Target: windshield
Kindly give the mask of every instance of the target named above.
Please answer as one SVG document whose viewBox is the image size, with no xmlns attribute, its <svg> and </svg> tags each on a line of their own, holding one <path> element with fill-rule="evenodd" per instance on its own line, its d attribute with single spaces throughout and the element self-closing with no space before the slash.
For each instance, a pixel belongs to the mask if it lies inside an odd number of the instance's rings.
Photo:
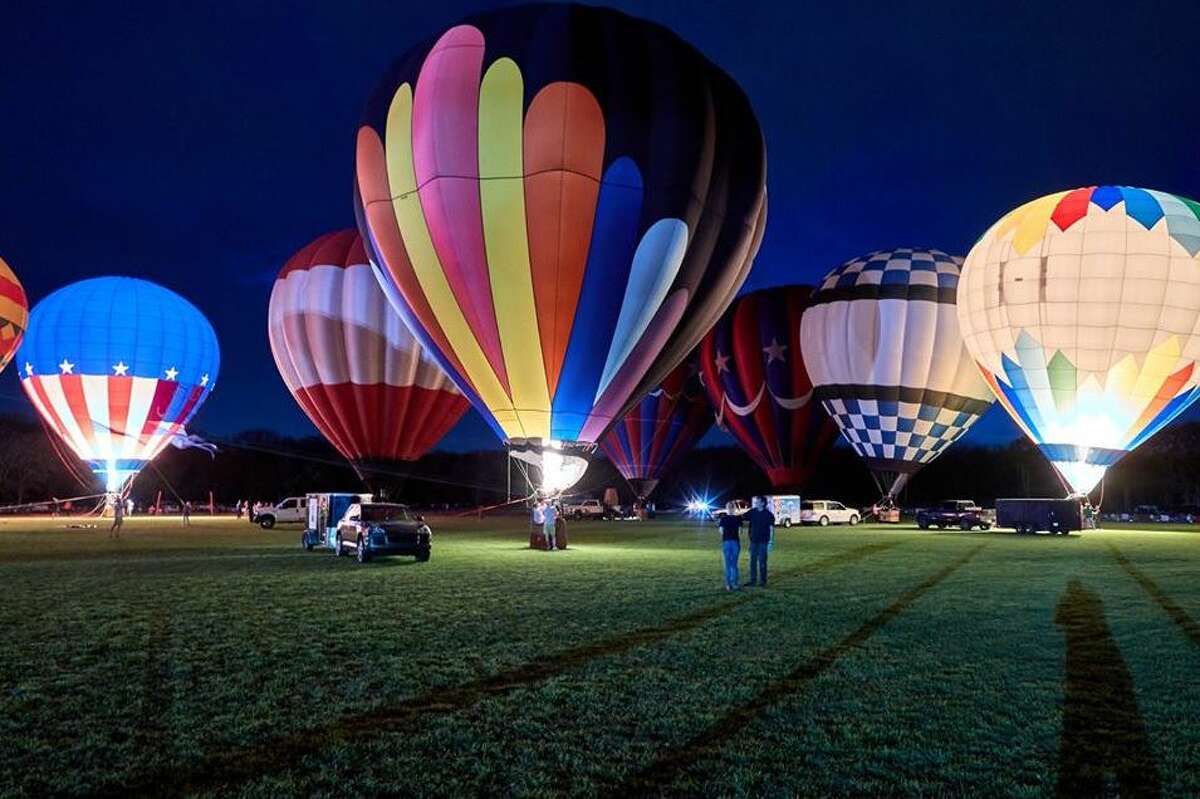
<svg viewBox="0 0 1200 799">
<path fill-rule="evenodd" d="M 406 507 L 399 505 L 392 505 L 375 504 L 362 506 L 362 521 L 371 522 L 406 521 L 411 519 Z"/>
<path fill-rule="evenodd" d="M 810 501 L 806 501 L 801 503 L 801 510 L 814 510 L 814 503 Z"/>
</svg>

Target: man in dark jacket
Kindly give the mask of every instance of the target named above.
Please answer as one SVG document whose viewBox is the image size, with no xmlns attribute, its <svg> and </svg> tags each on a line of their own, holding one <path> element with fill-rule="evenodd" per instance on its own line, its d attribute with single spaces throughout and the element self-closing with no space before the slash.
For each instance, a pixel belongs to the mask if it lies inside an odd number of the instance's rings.
<svg viewBox="0 0 1200 799">
<path fill-rule="evenodd" d="M 750 567 L 750 576 L 748 585 L 765 587 L 767 583 L 767 568 L 768 550 L 773 538 L 775 519 L 773 513 L 766 509 L 766 503 L 764 497 L 753 497 L 753 508 L 744 515 L 749 527 Z"/>
</svg>

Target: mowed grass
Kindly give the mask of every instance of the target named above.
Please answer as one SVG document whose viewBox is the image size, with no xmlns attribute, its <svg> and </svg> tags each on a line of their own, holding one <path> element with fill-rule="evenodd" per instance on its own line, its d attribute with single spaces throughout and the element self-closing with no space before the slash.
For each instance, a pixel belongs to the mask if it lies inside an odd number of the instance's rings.
<svg viewBox="0 0 1200 799">
<path fill-rule="evenodd" d="M 565 553 L 530 552 L 523 520 L 434 519 L 435 555 L 426 565 L 401 557 L 367 564 L 299 550 L 297 527 L 265 532 L 239 521 L 197 517 L 186 531 L 174 520 L 133 518 L 120 542 L 108 541 L 104 530 L 69 530 L 65 520 L 0 520 L 0 795 L 106 794 L 623 796 L 652 794 L 763 795 L 1050 795 L 1064 787 L 1134 795 L 1134 786 L 1179 796 L 1200 794 L 1200 535 L 1190 532 L 1103 531 L 1061 538 L 866 527 L 781 530 L 771 560 L 771 587 L 724 593 L 715 532 L 693 522 L 574 523 Z"/>
</svg>

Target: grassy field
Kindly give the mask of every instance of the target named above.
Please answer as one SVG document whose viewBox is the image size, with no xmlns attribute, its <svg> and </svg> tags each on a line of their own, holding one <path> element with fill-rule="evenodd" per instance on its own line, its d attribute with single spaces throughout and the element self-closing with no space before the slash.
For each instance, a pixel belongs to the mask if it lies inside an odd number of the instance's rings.
<svg viewBox="0 0 1200 799">
<path fill-rule="evenodd" d="M 63 520 L 0 520 L 0 795 L 93 794 L 368 794 L 517 796 L 686 794 L 731 795 L 1169 795 L 1200 795 L 1200 534 L 1126 529 L 1059 538 L 990 533 L 927 533 L 870 526 L 780 531 L 769 588 L 725 593 L 714 532 L 692 523 L 576 523 L 566 553 L 529 552 L 521 520 L 437 520 L 433 561 L 381 560 L 365 566 L 298 549 L 298 529 L 262 532 L 241 521 L 200 519 L 186 532 L 173 520 L 132 519 L 122 541 L 107 541 L 102 530 L 68 530 Z"/>
</svg>

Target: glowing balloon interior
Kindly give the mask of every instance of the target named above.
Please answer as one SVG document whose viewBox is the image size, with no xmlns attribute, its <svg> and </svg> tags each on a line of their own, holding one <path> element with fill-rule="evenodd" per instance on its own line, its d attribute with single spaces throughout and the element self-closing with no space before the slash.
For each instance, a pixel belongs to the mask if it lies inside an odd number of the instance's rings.
<svg viewBox="0 0 1200 799">
<path fill-rule="evenodd" d="M 221 361 L 215 332 L 205 317 L 191 303 L 171 291 L 144 280 L 120 277 L 104 277 L 80 281 L 50 294 L 32 309 L 26 335 L 17 355 L 22 387 L 41 416 L 67 446 L 99 476 L 107 492 L 117 492 L 173 439 L 186 433 L 184 428 L 214 389 Z"/>
<path fill-rule="evenodd" d="M 501 438 L 529 453 L 549 442 L 595 444 L 608 427 L 687 355 L 730 302 L 750 269 L 765 219 L 765 151 L 759 125 L 743 93 L 732 80 L 679 38 L 661 27 L 606 9 L 567 5 L 536 5 L 482 14 L 444 32 L 399 60 L 368 105 L 358 137 L 356 196 L 360 229 L 393 304 Z"/>
<path fill-rule="evenodd" d="M 28 302 L 21 284 L 7 263 L 0 257 L 0 372 L 8 364 L 20 343 L 28 322 Z"/>
<path fill-rule="evenodd" d="M 992 394 L 981 379 L 963 343 L 955 308 L 961 260 L 937 249 L 903 248 L 876 252 L 852 260 L 831 271 L 817 288 L 801 324 L 801 341 L 816 393 L 848 442 L 866 462 L 885 498 L 894 498 L 908 479 L 964 434 L 993 403 Z"/>
<path fill-rule="evenodd" d="M 1200 354 L 1200 203 L 1162 192 L 1122 186 L 1098 186 L 1056 193 L 1027 203 L 1003 217 L 985 233 L 967 257 L 960 286 L 959 318 L 967 346 L 1002 405 L 1076 493 L 1090 492 L 1111 465 L 1174 419 L 1197 398 L 1196 361 Z"/>
</svg>

